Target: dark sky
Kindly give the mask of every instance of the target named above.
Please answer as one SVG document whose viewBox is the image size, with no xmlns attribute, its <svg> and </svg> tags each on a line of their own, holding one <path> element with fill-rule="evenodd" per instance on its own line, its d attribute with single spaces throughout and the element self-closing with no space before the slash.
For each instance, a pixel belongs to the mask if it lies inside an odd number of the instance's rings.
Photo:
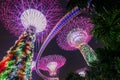
<svg viewBox="0 0 120 80">
<path fill-rule="evenodd" d="M 50 54 L 57 54 L 62 55 L 66 58 L 67 62 L 66 63 L 58 72 L 60 74 L 58 74 L 60 78 L 60 80 L 64 80 L 65 76 L 66 78 L 67 73 L 74 71 L 75 71 L 80 68 L 85 67 L 87 66 L 82 56 L 78 50 L 74 51 L 67 51 L 63 50 L 60 48 L 59 47 L 56 42 L 56 36 L 49 44 L 46 48 L 42 56 L 46 56 Z M 10 47 L 14 45 L 15 41 L 19 38 L 17 37 L 16 37 L 12 34 L 10 34 L 10 32 L 4 28 L 4 25 L 1 21 L 0 24 L 0 60 L 6 55 L 6 51 L 9 50 Z M 94 49 L 101 46 L 99 42 L 94 39 L 92 39 L 89 43 L 90 46 Z M 42 80 L 39 76 L 38 77 L 35 71 L 33 71 L 33 80 Z M 37 53 L 34 54 L 37 55 Z"/>
</svg>

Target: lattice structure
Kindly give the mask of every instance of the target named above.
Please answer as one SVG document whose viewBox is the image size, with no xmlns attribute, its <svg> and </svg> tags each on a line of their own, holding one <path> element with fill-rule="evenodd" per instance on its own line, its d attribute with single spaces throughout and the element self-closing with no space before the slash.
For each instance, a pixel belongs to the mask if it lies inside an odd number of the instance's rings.
<svg viewBox="0 0 120 80">
<path fill-rule="evenodd" d="M 57 40 L 58 45 L 63 49 L 66 50 L 74 50 L 79 49 L 88 65 L 91 65 L 89 64 L 97 60 L 94 50 L 87 44 L 90 40 L 92 36 L 90 33 L 91 29 L 95 26 L 91 23 L 90 17 L 89 19 L 85 14 L 87 12 L 84 12 L 82 13 L 78 16 L 74 18 L 67 23 L 66 24 L 59 34 Z"/>
<path fill-rule="evenodd" d="M 67 38 L 67 40 L 68 44 L 72 47 L 78 47 L 82 45 L 87 43 L 89 40 L 89 36 L 86 31 L 80 28 L 76 28 L 72 30 L 68 33 Z"/>
<path fill-rule="evenodd" d="M 38 34 L 40 38 L 41 42 L 43 42 L 46 37 L 51 30 L 58 21 L 62 16 L 64 12 L 63 11 L 62 5 L 60 4 L 59 0 L 7 0 L 5 1 L 1 1 L 0 6 L 0 17 L 1 15 L 0 19 L 3 23 L 4 21 L 5 26 L 4 27 L 12 33 L 17 36 L 20 36 L 23 31 L 25 31 L 26 27 L 28 26 L 29 22 L 32 22 L 33 24 L 34 21 L 38 23 L 36 24 L 42 23 L 46 28 L 45 27 L 44 31 L 38 33 Z M 44 25 L 43 22 L 42 22 L 43 20 L 45 22 L 43 19 L 41 20 L 36 19 L 34 18 L 39 17 L 38 14 L 34 15 L 31 19 L 31 17 L 29 17 L 29 15 L 31 16 L 33 12 L 33 10 L 36 11 L 34 10 L 38 11 L 44 15 L 46 19 L 46 21 L 46 22 Z M 21 15 L 24 13 L 25 16 L 21 17 Z M 41 25 L 37 25 L 40 27 L 41 27 Z M 35 25 L 30 25 L 33 26 Z M 30 10 L 31 8 L 31 12 Z M 26 16 L 28 17 L 25 17 Z"/>
<path fill-rule="evenodd" d="M 57 70 L 63 66 L 65 64 L 66 60 L 63 56 L 57 55 L 47 55 L 49 56 L 42 57 L 39 62 L 39 66 L 38 66 L 40 70 L 48 71 L 51 77 L 52 76 L 53 76 L 57 74 Z"/>
<path fill-rule="evenodd" d="M 57 42 L 60 47 L 65 50 L 76 50 L 76 48 L 69 45 L 68 41 L 67 40 L 67 36 L 71 30 L 72 31 L 74 28 L 75 30 L 80 29 L 84 30 L 84 32 L 88 34 L 87 35 L 86 43 L 88 43 L 91 38 L 92 35 L 90 33 L 91 30 L 94 26 L 94 24 L 92 24 L 90 18 L 87 17 L 83 15 L 82 16 L 80 15 L 76 17 L 71 20 L 67 23 L 66 24 L 63 28 L 58 35 Z"/>
</svg>

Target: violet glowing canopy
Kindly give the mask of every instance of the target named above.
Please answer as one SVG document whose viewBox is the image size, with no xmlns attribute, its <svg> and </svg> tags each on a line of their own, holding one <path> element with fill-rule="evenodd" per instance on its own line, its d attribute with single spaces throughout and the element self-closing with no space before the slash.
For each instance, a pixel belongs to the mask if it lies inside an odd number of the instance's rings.
<svg viewBox="0 0 120 80">
<path fill-rule="evenodd" d="M 60 55 L 47 55 L 49 56 L 42 57 L 39 61 L 38 69 L 42 70 L 47 71 L 49 72 L 50 76 L 53 76 L 57 74 L 57 70 L 62 67 L 65 63 L 66 61 L 65 57 L 64 57 Z"/>
<path fill-rule="evenodd" d="M 66 38 L 67 38 L 67 43 L 68 41 L 69 46 L 73 47 L 77 49 L 79 49 L 83 56 L 88 65 L 90 66 L 90 62 L 91 64 L 92 62 L 97 60 L 94 50 L 87 44 L 88 39 L 87 41 L 88 37 L 87 32 L 84 30 L 80 28 L 77 29 L 74 29 L 69 32 Z"/>
<path fill-rule="evenodd" d="M 88 42 L 87 38 L 88 40 L 88 36 L 87 32 L 80 28 L 76 28 L 78 29 L 74 29 L 69 32 L 67 36 L 67 40 L 68 44 L 72 47 L 79 47 L 79 46 L 87 43 Z"/>
<path fill-rule="evenodd" d="M 37 32 L 40 32 L 38 33 L 40 40 L 40 42 L 43 42 L 46 37 L 49 33 L 53 27 L 62 16 L 63 16 L 64 12 L 62 5 L 61 5 L 59 0 L 8 0 L 4 1 L 1 1 L 0 6 L 0 19 L 5 25 L 3 26 L 13 34 L 16 36 L 20 36 L 21 33 L 24 32 L 27 27 L 32 26 L 36 27 L 37 28 Z"/>
<path fill-rule="evenodd" d="M 75 72 L 78 73 L 81 77 L 85 77 L 88 70 L 85 66 L 84 68 L 79 69 Z"/>
<path fill-rule="evenodd" d="M 78 37 L 78 35 L 84 35 L 87 37 L 83 37 L 86 39 L 84 40 L 87 44 L 89 42 L 92 36 L 90 33 L 91 30 L 94 26 L 95 25 L 91 23 L 91 19 L 86 16 L 82 15 L 83 16 L 80 15 L 76 17 L 71 20 L 67 23 L 66 24 L 63 28 L 59 33 L 58 35 L 57 42 L 60 47 L 65 50 L 74 50 L 78 49 L 72 46 L 70 46 L 70 45 L 67 39 L 69 39 L 66 37 L 70 35 L 70 32 L 74 31 L 78 31 L 76 32 L 75 33 L 75 34 L 79 32 L 84 34 L 79 34 L 75 35 Z M 73 37 L 75 37 L 74 35 Z"/>
<path fill-rule="evenodd" d="M 91 23 L 91 19 L 89 18 L 85 15 L 86 11 L 84 9 L 84 12 L 79 15 L 78 16 L 74 18 L 70 21 L 67 23 L 66 24 L 59 34 L 58 35 L 57 42 L 60 47 L 65 50 L 76 50 L 76 49 L 80 50 L 80 51 L 82 54 L 86 62 L 90 67 L 91 65 L 91 63 L 97 60 L 97 58 L 93 49 L 87 44 L 90 40 L 92 36 L 90 33 L 91 29 L 95 26 Z"/>
</svg>

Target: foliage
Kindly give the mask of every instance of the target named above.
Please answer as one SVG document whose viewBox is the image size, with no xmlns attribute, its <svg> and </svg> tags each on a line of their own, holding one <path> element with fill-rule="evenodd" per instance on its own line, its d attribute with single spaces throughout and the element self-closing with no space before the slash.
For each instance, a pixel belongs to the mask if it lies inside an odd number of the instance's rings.
<svg viewBox="0 0 120 80">
<path fill-rule="evenodd" d="M 95 26 L 92 31 L 92 33 L 96 39 L 101 40 L 103 43 L 105 48 L 107 48 L 111 50 L 118 50 L 120 46 L 119 42 L 120 44 L 120 5 L 119 7 L 120 3 L 120 0 L 108 0 L 110 1 L 106 0 L 95 0 L 92 2 L 95 6 L 95 10 L 94 13 L 97 13 L 93 16 L 91 16 L 92 20 L 92 22 L 93 22 Z"/>
<path fill-rule="evenodd" d="M 104 44 L 105 47 L 115 50 L 116 48 L 116 50 L 119 49 L 120 45 L 120 44 L 118 44 L 120 41 L 120 11 L 112 10 L 114 11 L 112 11 L 108 13 L 103 13 L 99 15 L 95 16 L 97 17 L 92 17 L 92 20 L 95 25 L 95 26 L 92 31 L 92 33 L 96 39 L 101 40 Z"/>
<path fill-rule="evenodd" d="M 120 51 L 116 51 L 110 50 L 103 48 L 105 49 L 100 48 L 96 50 L 96 52 L 98 55 L 99 62 L 97 63 L 95 63 L 93 67 L 90 67 L 90 71 L 88 73 L 88 80 L 92 78 L 92 80 L 94 79 L 95 80 L 95 79 L 104 80 L 118 80 L 120 77 L 120 72 L 119 74 L 120 68 L 118 68 L 120 64 L 119 60 L 120 58 L 120 53 L 119 55 Z"/>
<path fill-rule="evenodd" d="M 92 63 L 92 65 L 87 73 L 87 76 L 84 78 L 80 78 L 78 74 L 74 74 L 74 73 L 67 75 L 69 76 L 65 79 L 68 80 L 100 80 L 119 80 L 120 78 L 120 0 L 93 0 L 92 3 L 95 7 L 95 10 L 91 12 L 95 14 L 92 14 L 92 17 L 90 14 L 91 19 L 95 26 L 91 32 L 96 39 L 102 42 L 104 47 L 103 48 L 99 48 L 95 51 L 97 55 L 99 61 L 97 62 Z"/>
</svg>

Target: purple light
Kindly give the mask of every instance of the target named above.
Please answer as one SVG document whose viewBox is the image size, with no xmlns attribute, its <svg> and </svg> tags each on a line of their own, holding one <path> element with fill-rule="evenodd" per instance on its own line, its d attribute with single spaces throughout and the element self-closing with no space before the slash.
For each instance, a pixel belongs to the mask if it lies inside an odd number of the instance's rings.
<svg viewBox="0 0 120 80">
<path fill-rule="evenodd" d="M 90 40 L 92 36 L 90 33 L 91 29 L 95 26 L 91 23 L 90 17 L 89 19 L 88 17 L 83 15 L 79 15 L 79 16 L 75 18 L 66 24 L 62 30 L 59 34 L 57 40 L 58 45 L 63 49 L 66 50 L 76 50 L 76 49 L 80 50 L 80 51 L 84 58 L 86 62 L 90 67 L 91 65 L 91 63 L 95 61 L 97 61 L 97 57 L 93 49 L 87 44 Z M 84 14 L 83 12 L 82 14 Z"/>
<path fill-rule="evenodd" d="M 7 0 L 5 1 L 1 1 L 0 10 L 0 19 L 3 23 L 4 21 L 5 26 L 3 26 L 13 34 L 16 36 L 20 36 L 20 35 L 24 30 L 25 32 L 26 27 L 28 27 L 30 25 L 36 27 L 38 26 L 38 22 L 39 24 L 39 28 L 38 28 L 40 32 L 38 34 L 40 38 L 41 39 L 42 39 L 41 41 L 42 43 L 47 36 L 51 30 L 62 16 L 63 16 L 64 11 L 62 5 L 61 6 L 59 0 Z M 45 18 L 41 18 L 42 20 L 43 21 L 39 20 L 42 15 L 42 17 L 45 16 Z M 28 16 L 31 16 L 32 14 L 32 19 Z M 42 25 L 40 24 L 41 22 L 42 24 Z M 41 30 L 45 29 L 44 30 L 44 31 Z M 22 18 L 22 23 L 21 21 Z M 35 20 L 36 22 L 33 21 Z M 41 16 L 39 16 L 40 14 Z M 45 19 L 46 17 L 46 21 Z"/>
<path fill-rule="evenodd" d="M 82 77 L 85 77 L 86 76 L 86 72 L 89 70 L 85 67 L 85 68 L 78 69 L 76 72 L 77 73 Z"/>
<path fill-rule="evenodd" d="M 59 34 L 58 35 L 57 42 L 60 47 L 65 50 L 76 50 L 77 49 L 75 45 L 74 46 L 75 43 L 73 41 L 77 40 L 78 42 L 77 43 L 82 41 L 86 43 L 88 43 L 90 40 L 92 36 L 90 33 L 90 31 L 94 26 L 91 22 L 90 18 L 87 18 L 89 17 L 78 15 L 80 16 L 78 16 L 75 18 L 74 18 L 67 23 L 66 24 Z M 71 40 L 70 38 L 70 34 L 73 33 L 71 37 Z M 72 39 L 72 43 L 71 42 Z M 83 37 L 84 36 L 86 37 Z M 78 40 L 79 39 L 81 40 Z"/>
<path fill-rule="evenodd" d="M 58 73 L 56 73 L 59 68 L 60 68 L 65 64 L 66 60 L 63 56 L 57 55 L 47 55 L 49 56 L 42 57 L 39 62 L 38 69 L 45 70 L 43 71 L 48 71 L 51 77 L 52 76 L 53 76 L 57 74 Z"/>
</svg>

